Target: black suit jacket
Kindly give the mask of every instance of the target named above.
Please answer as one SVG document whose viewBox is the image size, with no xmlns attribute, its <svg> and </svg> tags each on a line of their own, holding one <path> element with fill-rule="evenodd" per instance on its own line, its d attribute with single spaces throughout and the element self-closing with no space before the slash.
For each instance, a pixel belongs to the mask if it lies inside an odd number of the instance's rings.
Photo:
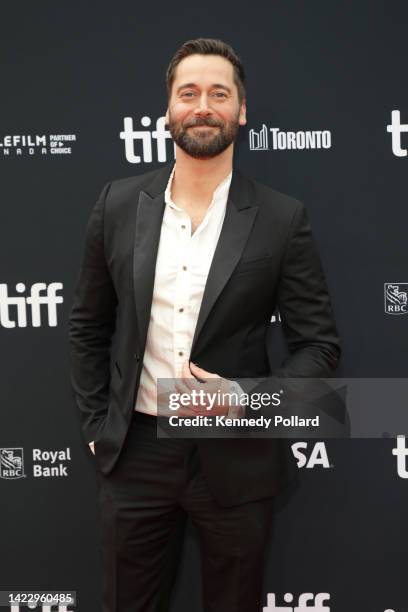
<svg viewBox="0 0 408 612">
<path fill-rule="evenodd" d="M 341 353 L 324 275 L 303 204 L 247 177 L 234 167 L 228 198 L 225 217 L 207 280 L 193 340 L 190 359 L 206 370 L 231 379 L 268 376 L 327 377 L 333 373 Z M 81 420 L 84 439 L 88 442 L 95 440 L 95 456 L 102 474 L 109 474 L 119 457 L 130 423 L 140 379 L 150 314 L 158 246 L 165 203 L 164 193 L 174 161 L 157 170 L 138 176 L 112 181 L 105 186 L 91 213 L 87 227 L 84 251 L 70 316 L 71 381 Z M 282 439 L 207 439 L 197 440 L 202 465 L 212 492 L 220 504 L 227 506 L 274 495 L 296 474 L 297 469 L 287 441 Z M 267 332 L 275 307 L 279 308 L 290 355 L 277 371 L 271 372 L 266 343 Z"/>
</svg>

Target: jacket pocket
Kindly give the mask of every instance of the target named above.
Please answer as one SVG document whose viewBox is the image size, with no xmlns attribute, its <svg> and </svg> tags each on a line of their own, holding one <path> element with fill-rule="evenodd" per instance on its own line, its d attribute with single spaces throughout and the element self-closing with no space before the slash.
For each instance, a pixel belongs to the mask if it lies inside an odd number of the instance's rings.
<svg viewBox="0 0 408 612">
<path fill-rule="evenodd" d="M 122 375 L 121 370 L 117 361 L 115 361 L 115 368 L 118 374 L 120 379 L 122 378 Z"/>
<path fill-rule="evenodd" d="M 239 275 L 244 273 L 257 271 L 262 270 L 271 266 L 274 256 L 268 256 L 244 261 L 243 261 L 237 265 L 231 276 Z"/>
</svg>

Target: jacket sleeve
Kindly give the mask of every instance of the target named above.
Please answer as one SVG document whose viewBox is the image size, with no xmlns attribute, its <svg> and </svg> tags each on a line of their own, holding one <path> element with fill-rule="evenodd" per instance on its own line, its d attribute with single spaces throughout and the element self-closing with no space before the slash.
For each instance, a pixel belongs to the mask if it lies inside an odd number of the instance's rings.
<svg viewBox="0 0 408 612">
<path fill-rule="evenodd" d="M 326 377 L 331 375 L 337 366 L 341 351 L 327 286 L 321 263 L 304 206 L 300 202 L 295 212 L 282 264 L 278 292 L 277 304 L 281 316 L 283 331 L 287 341 L 290 355 L 274 373 L 278 377 Z"/>
<path fill-rule="evenodd" d="M 70 377 L 73 393 L 80 415 L 83 437 L 87 443 L 98 439 L 107 414 L 110 377 L 110 346 L 115 327 L 117 298 L 104 254 L 104 212 L 106 200 L 110 187 L 109 182 L 104 187 L 90 215 L 87 226 L 79 274 L 75 288 L 72 307 L 69 318 L 70 362 Z"/>
<path fill-rule="evenodd" d="M 288 345 L 289 355 L 278 368 L 274 370 L 268 378 L 251 381 L 239 381 L 241 385 L 251 388 L 252 392 L 277 392 L 282 386 L 282 379 L 293 378 L 321 378 L 330 377 L 334 372 L 339 360 L 341 352 L 339 339 L 332 311 L 330 298 L 319 255 L 312 234 L 305 207 L 299 202 L 292 219 L 281 266 L 277 298 L 277 304 L 281 316 L 283 331 Z M 246 415 L 256 416 L 253 410 L 247 408 Z"/>
</svg>

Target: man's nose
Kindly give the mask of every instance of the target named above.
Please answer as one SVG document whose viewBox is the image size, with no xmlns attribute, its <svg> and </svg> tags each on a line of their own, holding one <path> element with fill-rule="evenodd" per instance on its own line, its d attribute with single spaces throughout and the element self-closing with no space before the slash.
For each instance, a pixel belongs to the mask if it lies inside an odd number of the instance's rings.
<svg viewBox="0 0 408 612">
<path fill-rule="evenodd" d="M 196 115 L 197 114 L 204 114 L 206 115 L 211 113 L 212 112 L 208 102 L 208 98 L 206 94 L 203 93 L 199 98 L 198 103 L 194 111 Z"/>
</svg>

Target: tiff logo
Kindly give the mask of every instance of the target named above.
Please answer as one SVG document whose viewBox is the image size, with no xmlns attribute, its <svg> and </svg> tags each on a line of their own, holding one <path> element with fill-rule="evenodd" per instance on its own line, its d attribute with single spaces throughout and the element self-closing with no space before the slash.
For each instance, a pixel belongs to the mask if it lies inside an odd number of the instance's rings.
<svg viewBox="0 0 408 612">
<path fill-rule="evenodd" d="M 393 110 L 391 113 L 391 123 L 387 127 L 387 132 L 392 134 L 392 150 L 394 155 L 398 157 L 405 157 L 408 155 L 408 151 L 406 148 L 402 148 L 402 138 L 401 136 L 403 132 L 408 132 L 408 124 L 401 124 L 400 114 L 400 110 Z"/>
<path fill-rule="evenodd" d="M 397 470 L 398 476 L 405 479 L 408 478 L 407 462 L 408 450 L 406 446 L 406 437 L 403 435 L 398 435 L 396 439 L 397 443 L 396 447 L 392 449 L 392 454 L 397 457 Z"/>
<path fill-rule="evenodd" d="M 156 140 L 156 146 L 157 156 L 155 161 L 162 162 L 167 162 L 166 139 L 173 140 L 169 131 L 165 129 L 165 116 L 157 118 L 156 125 L 156 130 L 151 130 L 145 129 L 135 130 L 132 117 L 124 117 L 124 129 L 120 133 L 120 139 L 124 140 L 125 144 L 125 155 L 128 162 L 138 164 L 142 162 L 150 164 L 153 160 L 153 153 L 152 140 Z M 151 118 L 147 116 L 143 116 L 141 120 L 141 124 L 144 128 L 148 128 L 151 124 Z M 135 153 L 135 145 L 136 141 L 141 142 L 142 156 Z M 174 158 L 175 156 L 175 143 L 174 145 Z"/>
<path fill-rule="evenodd" d="M 31 323 L 32 327 L 40 327 L 42 323 L 41 312 L 41 306 L 46 306 L 48 326 L 53 327 L 57 326 L 57 310 L 56 305 L 63 303 L 63 297 L 57 295 L 57 291 L 62 290 L 64 284 L 57 282 L 48 284 L 39 282 L 32 285 L 30 291 L 30 295 L 26 297 L 22 296 L 18 297 L 8 295 L 8 288 L 7 284 L 0 284 L 0 326 L 6 328 L 15 328 L 17 323 L 17 327 L 27 327 L 27 310 L 29 310 L 31 315 Z M 26 287 L 24 283 L 18 283 L 15 288 L 17 292 L 21 294 L 26 291 Z M 10 311 L 10 306 L 16 306 L 17 322 L 11 318 Z M 41 295 L 42 291 L 46 294 Z"/>
<path fill-rule="evenodd" d="M 319 593 L 315 595 L 312 593 L 303 593 L 299 595 L 298 602 L 296 606 L 281 606 L 276 605 L 276 597 L 274 593 L 269 593 L 267 599 L 267 606 L 263 608 L 263 612 L 308 612 L 312 611 L 317 612 L 330 612 L 330 607 L 322 605 L 330 599 L 330 595 L 327 593 Z M 292 593 L 285 593 L 283 598 L 286 603 L 293 603 L 294 597 Z M 310 601 L 314 605 L 308 605 Z"/>
</svg>

